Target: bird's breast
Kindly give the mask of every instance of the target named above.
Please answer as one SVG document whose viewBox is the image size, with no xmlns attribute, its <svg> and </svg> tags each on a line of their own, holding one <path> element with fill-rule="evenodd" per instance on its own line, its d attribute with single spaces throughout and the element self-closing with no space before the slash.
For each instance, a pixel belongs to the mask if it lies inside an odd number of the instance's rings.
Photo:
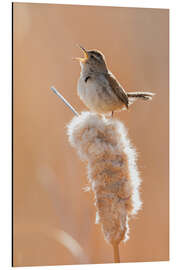
<svg viewBox="0 0 180 270">
<path fill-rule="evenodd" d="M 87 76 L 81 76 L 78 82 L 78 94 L 80 98 L 89 109 L 96 112 L 101 113 L 103 113 L 111 111 L 117 109 L 120 104 L 117 98 L 113 93 L 108 83 L 102 76 L 94 77 L 90 75 L 89 75 L 87 81 Z"/>
</svg>

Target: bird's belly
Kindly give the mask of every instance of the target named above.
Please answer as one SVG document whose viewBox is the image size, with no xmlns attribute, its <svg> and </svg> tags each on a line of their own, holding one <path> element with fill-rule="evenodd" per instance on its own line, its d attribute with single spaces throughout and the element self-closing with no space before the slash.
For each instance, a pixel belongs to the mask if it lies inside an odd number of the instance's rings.
<svg viewBox="0 0 180 270">
<path fill-rule="evenodd" d="M 80 78 L 78 82 L 78 94 L 81 99 L 88 108 L 93 111 L 100 113 L 104 113 L 116 110 L 121 107 L 121 103 L 108 89 L 103 86 L 102 86 L 95 81 L 91 81 L 91 79 L 89 79 L 86 83 L 83 78 Z"/>
</svg>

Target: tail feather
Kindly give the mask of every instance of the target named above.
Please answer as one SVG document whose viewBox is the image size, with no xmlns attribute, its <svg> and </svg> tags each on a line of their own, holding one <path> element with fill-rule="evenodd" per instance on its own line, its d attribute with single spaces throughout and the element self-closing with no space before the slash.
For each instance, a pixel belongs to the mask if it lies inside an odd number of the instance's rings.
<svg viewBox="0 0 180 270">
<path fill-rule="evenodd" d="M 136 99 L 151 100 L 152 98 L 155 94 L 150 92 L 129 92 L 127 93 L 128 97 L 129 98 Z"/>
</svg>

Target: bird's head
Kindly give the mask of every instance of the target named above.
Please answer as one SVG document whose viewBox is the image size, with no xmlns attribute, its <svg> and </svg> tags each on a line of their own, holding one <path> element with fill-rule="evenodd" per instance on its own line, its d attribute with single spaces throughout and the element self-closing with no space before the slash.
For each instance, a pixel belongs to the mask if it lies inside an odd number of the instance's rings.
<svg viewBox="0 0 180 270">
<path fill-rule="evenodd" d="M 92 72 L 107 72 L 107 68 L 104 55 L 99 51 L 97 50 L 89 50 L 89 51 L 84 48 L 85 47 L 79 46 L 80 48 L 83 52 L 84 56 L 83 58 L 77 57 L 76 60 L 78 60 L 80 62 L 81 68 L 82 70 L 87 71 L 85 70 Z"/>
</svg>

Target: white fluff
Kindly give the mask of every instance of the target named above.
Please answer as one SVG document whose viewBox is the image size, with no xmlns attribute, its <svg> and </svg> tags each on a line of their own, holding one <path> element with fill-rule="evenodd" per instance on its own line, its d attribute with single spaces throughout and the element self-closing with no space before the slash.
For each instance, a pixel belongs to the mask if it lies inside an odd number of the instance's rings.
<svg viewBox="0 0 180 270">
<path fill-rule="evenodd" d="M 129 140 L 124 126 L 119 120 L 109 119 L 91 112 L 84 112 L 77 116 L 74 117 L 68 126 L 68 134 L 71 145 L 77 149 L 81 159 L 88 161 L 88 178 L 91 188 L 94 193 L 95 203 L 97 210 L 96 223 L 100 223 L 106 240 L 111 244 L 118 243 L 122 240 L 127 240 L 128 236 L 128 218 L 136 213 L 141 207 L 142 203 L 140 199 L 139 192 L 140 179 L 136 164 L 136 153 Z"/>
</svg>

